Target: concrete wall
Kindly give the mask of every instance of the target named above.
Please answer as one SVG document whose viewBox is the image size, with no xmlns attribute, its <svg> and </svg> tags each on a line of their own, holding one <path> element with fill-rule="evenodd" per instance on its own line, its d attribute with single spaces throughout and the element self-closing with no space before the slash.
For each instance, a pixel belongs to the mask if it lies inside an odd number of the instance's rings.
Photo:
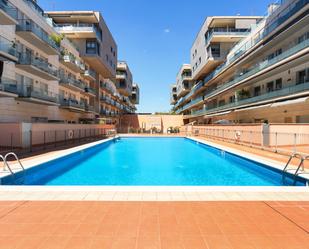
<svg viewBox="0 0 309 249">
<path fill-rule="evenodd" d="M 309 146 L 309 125 L 285 124 L 271 124 L 267 125 L 263 124 L 240 124 L 238 125 L 217 125 L 197 126 L 193 126 L 189 125 L 181 127 L 181 133 L 185 135 L 190 135 L 212 137 L 218 138 L 230 141 L 240 142 L 253 145 L 274 147 L 295 146 Z"/>
<path fill-rule="evenodd" d="M 162 133 L 167 133 L 168 128 L 171 127 L 180 127 L 184 124 L 183 121 L 183 116 L 181 115 L 141 115 L 136 114 L 132 115 L 124 115 L 120 118 L 119 131 L 124 133 L 129 132 L 129 128 L 136 130 L 142 129 L 149 130 L 153 127 L 155 127 L 160 130 L 164 132 Z"/>
<path fill-rule="evenodd" d="M 110 130 L 115 128 L 115 126 L 111 125 L 96 124 L 92 125 L 80 124 L 61 124 L 39 123 L 0 123 L 0 146 L 5 147 L 29 147 L 29 145 L 32 141 L 32 145 L 37 145 L 47 143 L 52 143 L 56 141 L 62 141 L 72 139 L 76 139 L 91 136 L 102 134 L 106 129 Z"/>
</svg>

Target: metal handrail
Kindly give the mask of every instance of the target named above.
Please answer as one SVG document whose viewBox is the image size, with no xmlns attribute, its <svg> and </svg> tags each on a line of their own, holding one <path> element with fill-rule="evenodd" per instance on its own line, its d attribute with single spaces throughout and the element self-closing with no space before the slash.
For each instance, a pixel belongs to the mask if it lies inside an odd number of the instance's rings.
<svg viewBox="0 0 309 249">
<path fill-rule="evenodd" d="M 288 171 L 295 170 L 295 171 L 293 175 L 294 176 L 294 180 L 293 185 L 295 185 L 297 180 L 298 179 L 296 179 L 299 173 L 298 173 L 301 168 L 302 168 L 302 171 L 304 171 L 304 163 L 303 165 L 305 158 L 303 156 L 297 153 L 295 153 L 291 155 L 286 165 L 283 170 L 282 175 L 282 182 L 285 183 L 286 176 Z M 288 167 L 290 164 L 293 158 L 301 159 L 300 160 L 300 162 L 297 168 L 289 169 Z M 309 157 L 305 157 L 308 158 L 309 158 Z"/>
</svg>

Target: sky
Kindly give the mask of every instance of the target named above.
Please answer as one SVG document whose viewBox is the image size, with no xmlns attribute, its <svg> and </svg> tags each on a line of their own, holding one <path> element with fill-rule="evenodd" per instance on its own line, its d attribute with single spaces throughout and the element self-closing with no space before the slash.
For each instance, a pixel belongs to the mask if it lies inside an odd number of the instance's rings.
<svg viewBox="0 0 309 249">
<path fill-rule="evenodd" d="M 39 5 L 45 10 L 95 10 L 101 12 L 118 46 L 118 59 L 127 61 L 133 76 L 134 82 L 138 83 L 140 87 L 140 103 L 138 107 L 138 112 L 165 112 L 171 110 L 170 101 L 170 87 L 175 81 L 177 73 L 183 63 L 190 63 L 190 49 L 197 34 L 207 16 L 234 15 L 264 15 L 271 0 L 185 0 L 91 0 L 39 0 Z"/>
</svg>

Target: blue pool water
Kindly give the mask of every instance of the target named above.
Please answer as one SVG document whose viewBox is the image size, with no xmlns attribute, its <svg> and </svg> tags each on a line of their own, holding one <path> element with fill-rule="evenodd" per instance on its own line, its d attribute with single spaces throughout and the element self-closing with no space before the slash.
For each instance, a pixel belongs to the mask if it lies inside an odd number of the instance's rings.
<svg viewBox="0 0 309 249">
<path fill-rule="evenodd" d="M 93 147 L 89 149 L 61 158 L 28 170 L 23 184 L 30 185 L 93 185 L 136 186 L 245 186 L 277 186 L 282 185 L 281 174 L 277 170 L 272 170 L 265 166 L 237 156 L 193 141 L 185 138 L 122 138 L 117 141 L 113 141 Z M 12 183 L 11 177 L 3 180 L 4 185 Z M 298 182 L 299 185 L 303 185 L 303 182 Z"/>
</svg>

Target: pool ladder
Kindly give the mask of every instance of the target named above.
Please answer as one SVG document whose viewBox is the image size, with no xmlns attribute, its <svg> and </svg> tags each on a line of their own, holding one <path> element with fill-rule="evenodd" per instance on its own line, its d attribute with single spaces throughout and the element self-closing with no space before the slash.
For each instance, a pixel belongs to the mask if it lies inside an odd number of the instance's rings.
<svg viewBox="0 0 309 249">
<path fill-rule="evenodd" d="M 16 173 L 18 172 L 14 172 L 12 168 L 8 162 L 8 157 L 13 156 L 18 163 L 22 171 L 22 176 L 23 182 L 25 179 L 25 169 L 23 165 L 17 155 L 13 152 L 9 152 L 4 156 L 0 155 L 0 158 L 3 162 L 3 171 L 7 170 L 5 169 L 7 168 L 11 174 L 14 179 L 14 183 L 16 183 Z"/>
<path fill-rule="evenodd" d="M 309 156 L 304 157 L 301 155 L 297 153 L 295 153 L 291 155 L 286 165 L 283 170 L 282 175 L 282 181 L 284 185 L 286 182 L 286 178 L 289 172 L 292 172 L 294 178 L 293 185 L 296 185 L 297 179 L 297 177 L 301 174 L 306 174 L 306 172 L 304 166 L 304 162 L 307 160 L 309 160 Z M 299 159 L 300 161 L 299 165 L 297 167 L 289 168 L 289 166 L 293 158 Z M 307 183 L 308 185 L 308 182 Z"/>
</svg>

